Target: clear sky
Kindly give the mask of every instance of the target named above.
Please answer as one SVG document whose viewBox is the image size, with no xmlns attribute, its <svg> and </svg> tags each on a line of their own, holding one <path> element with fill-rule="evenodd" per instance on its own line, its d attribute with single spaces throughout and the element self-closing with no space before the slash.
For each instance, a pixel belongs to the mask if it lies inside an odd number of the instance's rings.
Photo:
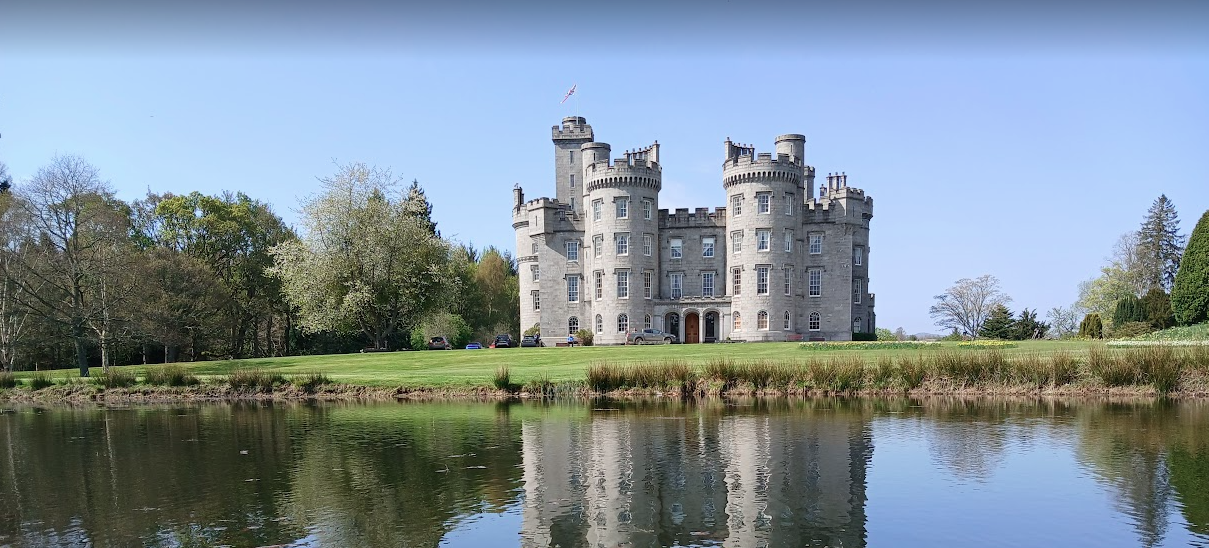
<svg viewBox="0 0 1209 548">
<path fill-rule="evenodd" d="M 299 198 L 318 190 L 317 177 L 334 173 L 333 161 L 377 164 L 424 185 L 444 236 L 513 250 L 510 189 L 520 183 L 529 199 L 555 192 L 550 126 L 578 112 L 616 152 L 660 141 L 664 180 L 660 208 L 723 206 L 722 143 L 728 137 L 770 152 L 779 133 L 807 135 L 807 160 L 821 174 L 840 170 L 876 200 L 869 259 L 880 327 L 937 332 L 927 312 L 935 296 L 959 278 L 995 274 L 1018 309 L 1068 305 L 1076 299 L 1078 282 L 1095 276 L 1119 234 L 1136 229 L 1150 204 L 1162 192 L 1174 201 L 1187 234 L 1209 203 L 1209 5 L 1160 0 L 1141 6 L 1110 2 L 1084 7 L 1037 2 L 913 4 L 861 1 L 817 8 L 804 3 L 706 1 L 687 7 L 630 2 L 515 5 L 448 2 L 423 8 L 367 2 L 254 4 L 199 3 L 187 8 L 152 2 L 103 3 L 48 0 L 29 7 L 0 7 L 0 155 L 19 184 L 57 153 L 79 154 L 95 165 L 126 200 L 146 193 L 238 190 L 270 203 L 292 223 Z M 558 102 L 573 83 L 579 92 L 563 106 Z"/>
</svg>

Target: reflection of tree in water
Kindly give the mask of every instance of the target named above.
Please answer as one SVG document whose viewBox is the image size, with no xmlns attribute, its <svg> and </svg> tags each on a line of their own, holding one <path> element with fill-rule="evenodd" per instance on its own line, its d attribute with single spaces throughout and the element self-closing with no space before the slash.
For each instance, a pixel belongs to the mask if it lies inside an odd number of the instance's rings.
<svg viewBox="0 0 1209 548">
<path fill-rule="evenodd" d="M 925 428 L 930 456 L 934 462 L 946 468 L 957 478 L 967 481 L 985 482 L 1003 461 L 1008 427 L 1004 424 L 1007 416 L 1006 402 L 991 400 L 946 399 L 927 402 L 924 413 L 930 419 Z"/>
<path fill-rule="evenodd" d="M 1209 503 L 1209 489 L 1205 489 L 1206 454 L 1204 450 L 1206 416 L 1203 402 L 1177 403 L 1162 400 L 1153 402 L 1081 406 L 1077 413 L 1080 432 L 1077 451 L 1079 460 L 1090 469 L 1096 478 L 1114 491 L 1119 509 L 1133 520 L 1140 542 L 1147 547 L 1161 544 L 1166 534 L 1175 496 L 1179 498 L 1191 530 L 1203 533 L 1206 528 L 1206 516 L 1201 513 Z"/>
</svg>

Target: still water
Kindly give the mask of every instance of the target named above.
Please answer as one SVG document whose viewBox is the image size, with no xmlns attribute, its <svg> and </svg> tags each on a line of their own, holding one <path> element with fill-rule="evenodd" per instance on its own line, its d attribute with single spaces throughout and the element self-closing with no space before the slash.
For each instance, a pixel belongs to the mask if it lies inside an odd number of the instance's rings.
<svg viewBox="0 0 1209 548">
<path fill-rule="evenodd" d="M 687 402 L 334 404 L 254 404 L 111 408 L 9 408 L 0 415 L 0 546 L 322 546 L 613 547 L 684 546 L 771 547 L 828 546 L 1209 546 L 1209 404 L 1202 402 L 1123 403 L 940 399 L 734 399 Z"/>
</svg>

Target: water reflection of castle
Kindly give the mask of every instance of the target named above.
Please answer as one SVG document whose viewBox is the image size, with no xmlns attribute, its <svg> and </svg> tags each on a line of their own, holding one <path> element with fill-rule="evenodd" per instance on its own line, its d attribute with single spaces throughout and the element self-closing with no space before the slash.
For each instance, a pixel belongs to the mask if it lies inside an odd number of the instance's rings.
<svg viewBox="0 0 1209 548">
<path fill-rule="evenodd" d="M 573 422 L 564 420 L 526 421 L 522 431 L 525 496 L 521 535 L 523 548 L 554 547 L 717 545 L 730 547 L 831 546 L 865 546 L 865 473 L 873 451 L 868 421 L 855 414 L 798 415 L 689 415 L 663 418 L 595 415 L 590 421 Z"/>
</svg>

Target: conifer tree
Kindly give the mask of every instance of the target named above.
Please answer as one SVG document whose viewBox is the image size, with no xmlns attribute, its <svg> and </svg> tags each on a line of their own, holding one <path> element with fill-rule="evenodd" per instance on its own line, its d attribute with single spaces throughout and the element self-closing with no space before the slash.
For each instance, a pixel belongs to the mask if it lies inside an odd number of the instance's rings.
<svg viewBox="0 0 1209 548">
<path fill-rule="evenodd" d="M 414 180 L 405 193 L 403 208 L 405 214 L 417 218 L 430 234 L 439 238 L 440 234 L 436 227 L 436 223 L 432 219 L 432 205 L 427 199 L 423 188 L 419 185 L 418 180 Z"/>
<path fill-rule="evenodd" d="M 1025 308 L 1021 311 L 1020 316 L 1012 326 L 1012 338 L 1018 340 L 1022 340 L 1045 337 L 1050 328 L 1049 324 L 1038 320 L 1037 311 Z"/>
<path fill-rule="evenodd" d="M 1014 322 L 1013 314 L 1004 304 L 997 304 L 992 307 L 986 320 L 983 324 L 978 334 L 981 337 L 995 339 L 1008 339 L 1012 338 L 1012 329 Z"/>
<path fill-rule="evenodd" d="M 1131 322 L 1136 322 L 1147 321 L 1146 312 L 1140 300 L 1136 297 L 1132 295 L 1128 295 L 1118 300 L 1112 318 L 1114 327 Z"/>
<path fill-rule="evenodd" d="M 1175 278 L 1184 247 L 1185 237 L 1179 234 L 1179 219 L 1173 203 L 1164 195 L 1160 195 L 1150 207 L 1138 233 L 1138 252 L 1143 284 L 1147 288 L 1159 287 L 1165 291 L 1170 290 Z"/>
<path fill-rule="evenodd" d="M 1187 247 L 1180 263 L 1171 294 L 1171 304 L 1176 321 L 1179 325 L 1192 325 L 1209 320 L 1209 211 L 1205 211 L 1193 231 Z"/>
<path fill-rule="evenodd" d="M 1169 296 L 1159 288 L 1152 288 L 1147 294 L 1140 299 L 1139 303 L 1145 314 L 1145 321 L 1148 321 L 1154 329 L 1165 329 L 1173 326 L 1175 321 Z"/>
<path fill-rule="evenodd" d="M 1081 338 L 1098 339 L 1103 338 L 1103 324 L 1099 314 L 1091 313 L 1085 316 L 1080 325 L 1078 336 Z"/>
</svg>

